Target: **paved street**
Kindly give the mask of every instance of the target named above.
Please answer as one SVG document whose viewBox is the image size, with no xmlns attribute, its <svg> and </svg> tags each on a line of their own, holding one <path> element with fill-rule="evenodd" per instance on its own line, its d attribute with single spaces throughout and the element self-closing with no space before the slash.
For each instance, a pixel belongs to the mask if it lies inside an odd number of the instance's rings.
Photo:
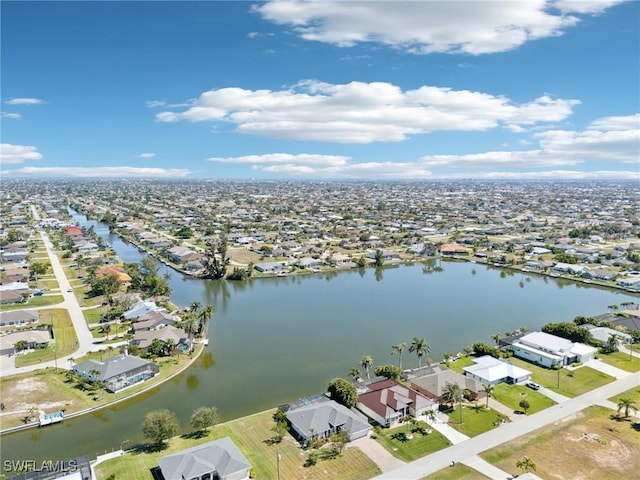
<svg viewBox="0 0 640 480">
<path fill-rule="evenodd" d="M 376 478 L 382 480 L 416 480 L 449 466 L 452 461 L 462 462 L 484 451 L 572 415 L 588 407 L 604 401 L 610 397 L 640 385 L 640 373 L 636 372 L 628 375 L 611 383 L 530 416 L 525 417 L 522 421 L 510 423 L 482 434 L 410 463 L 389 472 L 384 473 Z"/>
</svg>

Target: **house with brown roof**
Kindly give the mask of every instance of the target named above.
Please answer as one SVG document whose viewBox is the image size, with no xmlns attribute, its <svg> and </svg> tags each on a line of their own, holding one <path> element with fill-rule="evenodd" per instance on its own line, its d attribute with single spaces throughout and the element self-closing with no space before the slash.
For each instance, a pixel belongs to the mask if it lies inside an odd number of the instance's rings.
<svg viewBox="0 0 640 480">
<path fill-rule="evenodd" d="M 440 246 L 440 251 L 441 255 L 445 256 L 450 255 L 465 255 L 469 253 L 469 250 L 465 247 L 456 243 L 449 244 L 444 244 Z"/>
<path fill-rule="evenodd" d="M 112 275 L 116 276 L 119 282 L 122 283 L 131 282 L 132 278 L 128 275 L 122 267 L 114 266 L 108 266 L 106 267 L 102 267 L 97 269 L 95 273 L 97 277 L 109 276 Z"/>
<path fill-rule="evenodd" d="M 402 420 L 408 415 L 416 417 L 423 414 L 429 410 L 435 410 L 438 405 L 427 397 L 410 388 L 405 387 L 392 379 L 388 379 L 367 384 L 367 391 L 359 395 L 356 407 L 367 416 L 383 426 L 390 426 Z"/>
</svg>

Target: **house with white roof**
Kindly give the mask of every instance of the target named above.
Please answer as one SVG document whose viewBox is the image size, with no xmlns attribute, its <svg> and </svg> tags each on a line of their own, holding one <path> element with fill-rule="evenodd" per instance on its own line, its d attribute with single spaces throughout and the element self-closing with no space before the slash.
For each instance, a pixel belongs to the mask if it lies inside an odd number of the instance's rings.
<svg viewBox="0 0 640 480">
<path fill-rule="evenodd" d="M 130 320 L 130 319 L 140 317 L 150 312 L 154 311 L 161 310 L 154 301 L 146 300 L 140 300 L 122 315 L 125 319 Z"/>
<path fill-rule="evenodd" d="M 580 343 L 575 343 L 569 340 L 557 336 L 542 332 L 532 332 L 522 337 L 516 342 L 509 347 L 515 356 L 536 364 L 546 367 L 553 367 L 557 365 L 568 365 L 575 362 L 584 362 L 594 359 L 597 351 L 596 348 Z"/>
<path fill-rule="evenodd" d="M 478 381 L 484 385 L 495 385 L 501 383 L 506 383 L 513 384 L 528 381 L 531 377 L 531 372 L 522 368 L 513 365 L 506 360 L 502 360 L 486 355 L 474 359 L 474 364 L 464 368 L 465 375 L 470 377 Z"/>
<path fill-rule="evenodd" d="M 632 343 L 632 338 L 630 335 L 623 332 L 606 327 L 595 326 L 590 324 L 586 324 L 582 326 L 588 329 L 594 340 L 605 346 L 611 336 L 616 335 L 618 344 L 623 343 Z"/>
</svg>

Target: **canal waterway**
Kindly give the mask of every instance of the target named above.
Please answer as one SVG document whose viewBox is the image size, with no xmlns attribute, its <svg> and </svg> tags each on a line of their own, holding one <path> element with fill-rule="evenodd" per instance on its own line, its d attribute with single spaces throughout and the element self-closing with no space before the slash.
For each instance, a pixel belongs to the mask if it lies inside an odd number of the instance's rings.
<svg viewBox="0 0 640 480">
<path fill-rule="evenodd" d="M 431 346 L 430 358 L 437 362 L 445 352 L 455 353 L 477 341 L 493 342 L 490 336 L 523 327 L 534 330 L 549 322 L 570 321 L 577 315 L 592 316 L 605 312 L 609 305 L 637 299 L 625 293 L 552 278 L 516 273 L 470 263 L 442 262 L 442 272 L 422 265 L 401 265 L 381 270 L 363 269 L 303 276 L 255 279 L 244 282 L 208 281 L 190 278 L 167 268 L 173 303 L 184 307 L 194 301 L 215 306 L 215 313 L 209 327 L 210 345 L 193 367 L 157 389 L 112 407 L 50 427 L 29 430 L 5 436 L 1 440 L 2 458 L 36 460 L 69 458 L 86 454 L 90 456 L 144 442 L 140 430 L 145 413 L 158 408 L 167 408 L 175 412 L 186 431 L 192 411 L 201 405 L 216 405 L 223 420 L 236 418 L 323 391 L 332 377 L 346 377 L 352 367 L 358 367 L 362 355 L 371 355 L 376 365 L 397 363 L 398 357 L 392 354 L 391 345 L 411 341 L 412 337 L 424 337 Z M 109 232 L 107 226 L 75 213 L 74 217 L 81 226 L 90 226 L 112 246 L 124 262 L 137 262 L 144 256 L 137 249 Z M 404 351 L 403 368 L 417 367 L 417 357 Z"/>
</svg>

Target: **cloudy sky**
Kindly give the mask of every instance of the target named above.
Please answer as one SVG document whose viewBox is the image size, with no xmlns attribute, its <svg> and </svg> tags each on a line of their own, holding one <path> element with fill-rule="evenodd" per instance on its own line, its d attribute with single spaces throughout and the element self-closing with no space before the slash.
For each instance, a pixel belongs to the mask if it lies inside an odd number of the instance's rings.
<svg viewBox="0 0 640 480">
<path fill-rule="evenodd" d="M 275 0 L 266 3 L 145 1 L 141 2 L 2 2 L 2 135 L 1 166 L 3 176 L 41 176 L 175 178 L 572 179 L 640 178 L 640 2 L 612 0 L 443 1 L 328 1 Z"/>
</svg>

